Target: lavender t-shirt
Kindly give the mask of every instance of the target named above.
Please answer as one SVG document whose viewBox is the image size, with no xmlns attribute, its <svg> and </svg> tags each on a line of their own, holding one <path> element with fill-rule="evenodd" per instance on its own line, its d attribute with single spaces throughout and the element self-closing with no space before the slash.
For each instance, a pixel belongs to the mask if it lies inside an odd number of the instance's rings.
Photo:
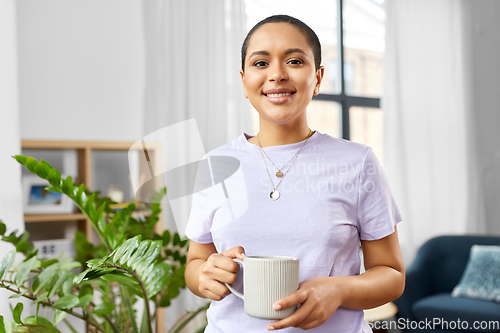
<svg viewBox="0 0 500 333">
<path fill-rule="evenodd" d="M 230 156 L 239 160 L 239 169 L 223 182 L 217 182 L 212 178 L 213 186 L 194 194 L 191 212 L 186 229 L 186 235 L 192 240 L 199 243 L 213 243 L 219 253 L 237 246 L 244 247 L 246 255 L 274 255 L 293 256 L 299 258 L 300 266 L 299 281 L 321 276 L 351 276 L 360 274 L 359 241 L 380 239 L 394 232 L 394 227 L 402 218 L 392 196 L 383 170 L 371 148 L 364 145 L 333 137 L 316 131 L 309 139 L 288 171 L 286 166 L 282 171 L 287 173 L 277 188 L 281 195 L 277 201 L 270 200 L 269 194 L 273 189 L 264 162 L 275 186 L 281 181 L 275 176 L 277 169 L 285 166 L 305 141 L 290 144 L 263 148 L 271 160 L 261 154 L 260 147 L 248 141 L 249 135 L 245 133 L 206 155 L 210 167 L 214 161 L 213 156 Z M 244 301 L 231 294 L 220 301 L 213 301 L 207 312 L 208 324 L 205 332 L 215 333 L 254 332 L 267 332 L 266 327 L 272 320 L 255 318 L 244 313 Z M 324 324 L 308 331 L 312 333 L 324 333 L 339 332 L 349 333 L 372 332 L 363 318 L 363 311 L 340 307 Z M 279 332 L 302 332 L 299 328 L 290 327 Z M 235 288 L 242 290 L 241 273 Z"/>
</svg>

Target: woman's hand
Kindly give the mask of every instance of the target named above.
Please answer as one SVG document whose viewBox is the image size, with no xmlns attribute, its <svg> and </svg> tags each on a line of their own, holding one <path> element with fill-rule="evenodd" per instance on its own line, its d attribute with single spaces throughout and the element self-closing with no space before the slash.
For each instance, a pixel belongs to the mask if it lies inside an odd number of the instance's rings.
<svg viewBox="0 0 500 333">
<path fill-rule="evenodd" d="M 342 289 L 336 281 L 336 277 L 314 277 L 299 284 L 299 289 L 289 296 L 279 301 L 274 304 L 274 309 L 278 310 L 301 304 L 301 306 L 290 316 L 275 322 L 268 324 L 267 329 L 272 330 L 280 329 L 291 326 L 299 327 L 305 330 L 319 326 L 326 322 L 335 312 L 342 302 Z"/>
<path fill-rule="evenodd" d="M 245 255 L 243 247 L 239 246 L 220 253 L 214 253 L 210 255 L 205 263 L 201 267 L 201 273 L 199 279 L 199 292 L 206 297 L 213 300 L 219 301 L 229 294 L 229 290 L 223 283 L 233 284 L 237 278 L 236 273 L 240 270 L 238 263 L 237 263 L 231 259 L 236 258 L 243 259 Z"/>
</svg>

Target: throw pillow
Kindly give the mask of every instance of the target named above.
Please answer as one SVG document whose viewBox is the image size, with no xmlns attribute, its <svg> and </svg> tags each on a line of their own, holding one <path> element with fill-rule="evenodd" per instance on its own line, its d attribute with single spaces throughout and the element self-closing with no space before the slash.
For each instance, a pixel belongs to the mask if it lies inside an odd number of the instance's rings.
<svg viewBox="0 0 500 333">
<path fill-rule="evenodd" d="M 472 298 L 476 298 L 500 302 L 500 246 L 473 245 L 471 248 L 469 259 L 464 272 L 458 285 L 452 290 L 452 296 L 463 296 Z"/>
</svg>

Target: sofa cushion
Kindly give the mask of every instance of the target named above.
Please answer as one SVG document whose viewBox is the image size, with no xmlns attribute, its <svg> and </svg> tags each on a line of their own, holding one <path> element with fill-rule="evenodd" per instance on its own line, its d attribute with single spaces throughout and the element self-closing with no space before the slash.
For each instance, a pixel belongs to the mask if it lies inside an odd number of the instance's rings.
<svg viewBox="0 0 500 333">
<path fill-rule="evenodd" d="M 413 304 L 412 309 L 414 314 L 417 319 L 422 321 L 427 319 L 431 321 L 436 320 L 441 320 L 441 323 L 448 322 L 449 328 L 455 329 L 452 325 L 458 325 L 458 320 L 460 320 L 460 327 L 464 329 L 467 324 L 467 331 L 496 332 L 500 332 L 500 304 L 496 302 L 470 298 L 462 297 L 454 297 L 449 293 L 442 293 L 423 298 Z M 482 329 L 478 327 L 474 329 L 474 321 L 486 321 L 486 324 L 489 324 L 491 329 Z M 491 325 L 487 321 L 495 321 Z M 441 325 L 444 330 L 448 328 Z M 441 327 L 437 325 L 435 328 Z"/>
<path fill-rule="evenodd" d="M 465 270 L 458 285 L 452 290 L 452 296 L 462 296 L 496 301 L 500 303 L 500 246 L 476 245 L 471 247 L 469 259 Z"/>
</svg>

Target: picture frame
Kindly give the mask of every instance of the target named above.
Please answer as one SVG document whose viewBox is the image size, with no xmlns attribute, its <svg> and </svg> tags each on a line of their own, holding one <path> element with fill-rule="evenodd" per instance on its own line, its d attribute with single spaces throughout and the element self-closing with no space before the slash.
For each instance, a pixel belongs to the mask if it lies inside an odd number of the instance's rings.
<svg viewBox="0 0 500 333">
<path fill-rule="evenodd" d="M 23 203 L 24 213 L 29 214 L 43 214 L 72 213 L 74 209 L 74 205 L 71 199 L 65 194 L 45 190 L 45 188 L 51 186 L 48 181 L 35 175 L 25 175 L 22 180 L 23 184 Z M 60 177 L 65 178 L 65 175 Z"/>
</svg>

